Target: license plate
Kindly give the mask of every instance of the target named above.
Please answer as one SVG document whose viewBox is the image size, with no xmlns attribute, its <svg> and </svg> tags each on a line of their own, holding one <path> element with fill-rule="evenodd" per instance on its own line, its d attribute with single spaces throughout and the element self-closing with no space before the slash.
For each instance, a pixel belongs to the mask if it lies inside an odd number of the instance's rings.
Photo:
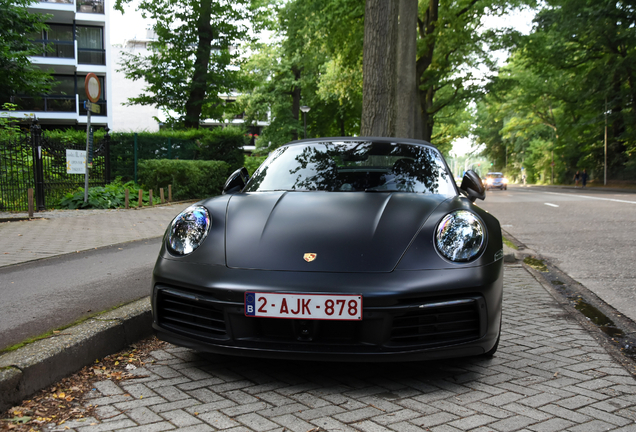
<svg viewBox="0 0 636 432">
<path fill-rule="evenodd" d="M 362 320 L 362 295 L 312 294 L 303 294 L 256 292 L 245 292 L 245 315 L 251 317 L 262 317 L 294 319 L 339 320 Z"/>
</svg>

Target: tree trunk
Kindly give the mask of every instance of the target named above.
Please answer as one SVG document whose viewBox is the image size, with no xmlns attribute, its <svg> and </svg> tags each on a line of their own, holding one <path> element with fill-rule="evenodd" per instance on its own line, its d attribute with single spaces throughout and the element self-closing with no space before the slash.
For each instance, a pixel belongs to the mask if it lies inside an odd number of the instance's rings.
<svg viewBox="0 0 636 432">
<path fill-rule="evenodd" d="M 293 66 L 292 69 L 296 83 L 291 93 L 292 97 L 292 117 L 296 120 L 296 124 L 298 124 L 300 110 L 301 88 L 299 84 L 300 79 L 301 75 L 301 71 L 295 66 Z M 292 140 L 298 140 L 298 130 L 294 130 L 292 133 Z"/>
<path fill-rule="evenodd" d="M 365 23 L 363 57 L 363 102 L 361 124 L 361 136 L 369 136 L 389 137 L 395 135 L 395 95 L 396 79 L 395 75 L 397 30 L 398 0 L 367 0 L 365 8 Z"/>
<path fill-rule="evenodd" d="M 429 0 L 423 19 L 418 21 L 419 32 L 420 38 L 425 40 L 426 44 L 421 57 L 417 60 L 416 69 L 416 80 L 418 87 L 420 110 L 419 124 L 416 125 L 416 129 L 422 135 L 415 135 L 419 138 L 430 142 L 432 136 L 433 126 L 433 118 L 430 114 L 433 106 L 433 101 L 435 94 L 434 88 L 423 81 L 424 74 L 428 68 L 432 64 L 434 53 L 436 40 L 434 34 L 438 18 L 439 0 Z"/>
<path fill-rule="evenodd" d="M 185 107 L 185 115 L 184 126 L 187 128 L 198 128 L 203 104 L 206 98 L 207 84 L 207 78 L 213 38 L 213 32 L 211 22 L 212 4 L 212 0 L 201 0 L 197 25 L 199 37 L 189 98 L 186 102 Z"/>
<path fill-rule="evenodd" d="M 419 109 L 417 101 L 418 93 L 416 82 L 417 31 L 418 0 L 399 0 L 399 15 L 397 51 L 396 122 L 395 137 L 415 138 L 415 130 L 416 120 L 419 115 Z"/>
</svg>

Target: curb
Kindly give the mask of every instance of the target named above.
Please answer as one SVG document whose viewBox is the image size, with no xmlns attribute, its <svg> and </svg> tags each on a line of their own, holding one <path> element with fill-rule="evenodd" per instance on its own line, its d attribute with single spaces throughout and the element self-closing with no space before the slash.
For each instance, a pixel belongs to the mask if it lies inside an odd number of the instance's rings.
<svg viewBox="0 0 636 432">
<path fill-rule="evenodd" d="M 53 336 L 27 345 L 19 349 L 0 356 L 0 412 L 5 411 L 34 393 L 81 369 L 98 359 L 122 350 L 133 343 L 152 334 L 152 319 L 150 299 L 146 297 L 95 317 L 73 327 L 68 328 Z"/>
</svg>

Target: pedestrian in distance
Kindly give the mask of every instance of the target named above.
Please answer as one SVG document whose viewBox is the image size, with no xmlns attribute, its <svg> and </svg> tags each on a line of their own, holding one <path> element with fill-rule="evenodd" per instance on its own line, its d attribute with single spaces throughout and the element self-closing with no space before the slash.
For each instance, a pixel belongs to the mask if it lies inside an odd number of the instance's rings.
<svg viewBox="0 0 636 432">
<path fill-rule="evenodd" d="M 523 186 L 526 186 L 526 175 L 525 172 L 522 176 Z"/>
<path fill-rule="evenodd" d="M 583 188 L 586 187 L 586 183 L 588 178 L 588 173 L 587 175 L 586 169 L 584 169 L 582 174 L 581 175 L 582 186 Z"/>
<path fill-rule="evenodd" d="M 578 185 L 580 178 L 580 174 L 578 170 L 577 170 L 574 176 L 575 188 L 579 186 Z"/>
</svg>

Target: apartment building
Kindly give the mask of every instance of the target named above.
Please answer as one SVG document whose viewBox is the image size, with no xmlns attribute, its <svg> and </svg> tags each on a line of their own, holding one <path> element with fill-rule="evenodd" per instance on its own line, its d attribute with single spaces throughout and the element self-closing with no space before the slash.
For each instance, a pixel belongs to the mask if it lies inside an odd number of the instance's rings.
<svg viewBox="0 0 636 432">
<path fill-rule="evenodd" d="M 20 118 L 36 118 L 43 127 L 51 126 L 68 127 L 86 125 L 88 115 L 83 105 L 87 98 L 84 85 L 86 75 L 91 72 L 98 76 L 102 87 L 102 95 L 99 101 L 100 114 L 91 113 L 91 124 L 97 126 L 112 126 L 112 91 L 109 70 L 110 59 L 109 28 L 110 6 L 107 0 L 40 0 L 29 7 L 29 11 L 51 15 L 47 22 L 49 29 L 39 34 L 32 35 L 34 41 L 42 46 L 41 54 L 31 57 L 32 63 L 43 69 L 52 71 L 56 83 L 51 94 L 38 98 L 15 96 L 13 102 L 18 105 L 18 111 L 11 114 Z"/>
</svg>

